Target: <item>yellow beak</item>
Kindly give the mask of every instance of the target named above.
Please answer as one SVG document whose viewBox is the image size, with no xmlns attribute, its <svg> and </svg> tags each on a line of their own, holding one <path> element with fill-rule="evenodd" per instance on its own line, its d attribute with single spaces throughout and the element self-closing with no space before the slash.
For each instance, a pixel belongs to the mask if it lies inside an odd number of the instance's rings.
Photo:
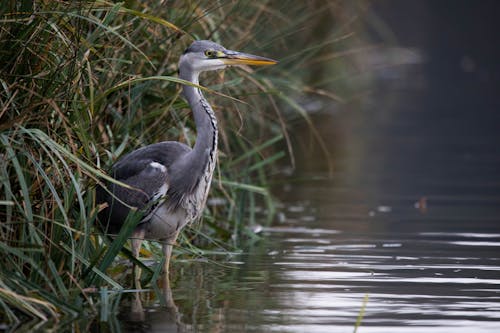
<svg viewBox="0 0 500 333">
<path fill-rule="evenodd" d="M 220 58 L 226 65 L 253 65 L 258 66 L 273 65 L 278 63 L 278 61 L 272 59 L 254 55 L 250 54 L 244 53 L 228 50 L 223 52 L 224 56 Z"/>
</svg>

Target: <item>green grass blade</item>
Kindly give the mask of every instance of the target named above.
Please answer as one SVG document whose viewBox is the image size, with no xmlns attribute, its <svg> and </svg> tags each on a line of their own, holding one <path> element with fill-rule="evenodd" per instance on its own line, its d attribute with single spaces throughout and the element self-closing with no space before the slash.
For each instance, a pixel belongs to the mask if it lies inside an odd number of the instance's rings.
<svg viewBox="0 0 500 333">
<path fill-rule="evenodd" d="M 94 274 L 99 277 L 110 285 L 116 290 L 120 290 L 124 289 L 119 283 L 115 281 L 105 273 L 101 271 L 97 268 L 94 266 L 92 266 L 91 269 Z M 90 266 L 90 262 L 85 258 L 79 254 L 72 251 L 72 249 L 65 244 L 61 244 L 61 247 L 65 249 L 66 251 L 72 255 L 75 255 L 78 260 L 84 265 L 86 266 Z M 89 285 L 93 285 L 90 282 Z M 91 280 L 93 281 L 95 278 Z"/>
<path fill-rule="evenodd" d="M 255 147 L 245 152 L 244 154 L 233 160 L 228 163 L 228 167 L 231 167 L 237 164 L 246 159 L 251 157 L 256 154 L 257 154 L 264 149 L 269 147 L 275 144 L 283 139 L 283 134 L 280 133 L 274 137 Z"/>
<path fill-rule="evenodd" d="M 111 265 L 118 254 L 122 249 L 142 217 L 142 212 L 137 211 L 135 212 L 131 211 L 127 217 L 119 233 L 108 248 L 99 264 L 97 269 L 102 272 L 105 272 Z M 94 284 L 94 279 L 92 276 L 90 279 L 90 284 Z"/>
<path fill-rule="evenodd" d="M 21 189 L 21 194 L 23 199 L 25 216 L 28 222 L 32 222 L 34 220 L 33 216 L 32 205 L 26 178 L 25 178 L 23 170 L 15 152 L 10 143 L 8 137 L 2 134 L 0 137 L 0 142 L 4 147 L 6 154 L 6 160 L 10 161 L 14 168 L 18 181 L 19 185 Z"/>
</svg>

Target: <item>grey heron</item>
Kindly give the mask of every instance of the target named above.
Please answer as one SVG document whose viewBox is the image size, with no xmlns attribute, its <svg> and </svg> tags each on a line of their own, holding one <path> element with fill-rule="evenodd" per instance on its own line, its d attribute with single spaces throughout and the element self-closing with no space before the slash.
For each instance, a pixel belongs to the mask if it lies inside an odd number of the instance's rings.
<svg viewBox="0 0 500 333">
<path fill-rule="evenodd" d="M 128 188 L 109 182 L 103 187 L 97 187 L 97 204 L 107 203 L 98 215 L 101 226 L 110 233 L 118 233 L 132 208 L 142 213 L 141 219 L 132 234 L 132 253 L 137 259 L 143 240 L 147 239 L 160 241 L 165 258 L 163 271 L 167 279 L 172 248 L 182 228 L 187 224 L 198 219 L 202 213 L 208 194 L 216 162 L 218 128 L 215 113 L 197 86 L 183 85 L 183 96 L 191 107 L 194 118 L 197 134 L 196 142 L 192 148 L 180 142 L 170 141 L 155 143 L 135 150 L 125 155 L 114 164 L 111 171 L 113 178 L 128 185 Z M 278 62 L 271 59 L 235 51 L 229 50 L 211 41 L 203 40 L 193 42 L 180 57 L 179 66 L 179 77 L 198 86 L 200 72 L 223 69 L 228 66 L 249 65 L 271 65 Z"/>
</svg>

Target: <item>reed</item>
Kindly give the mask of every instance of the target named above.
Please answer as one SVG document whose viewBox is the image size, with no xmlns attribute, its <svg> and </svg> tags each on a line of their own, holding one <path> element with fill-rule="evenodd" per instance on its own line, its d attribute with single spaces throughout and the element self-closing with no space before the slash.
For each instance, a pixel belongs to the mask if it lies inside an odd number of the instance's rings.
<svg viewBox="0 0 500 333">
<path fill-rule="evenodd" d="M 0 322 L 15 323 L 26 317 L 57 320 L 63 315 L 74 316 L 93 309 L 99 297 L 92 293 L 100 288 L 124 289 L 127 285 L 122 269 L 115 259 L 119 255 L 131 257 L 129 252 L 121 250 L 135 222 L 132 215 L 119 236 L 110 242 L 96 228 L 95 184 L 108 177 L 106 170 L 124 153 L 143 145 L 164 140 L 178 140 L 192 145 L 195 136 L 192 118 L 185 102 L 179 97 L 180 89 L 176 75 L 178 57 L 194 38 L 211 39 L 228 47 L 271 56 L 282 60 L 282 65 L 266 71 L 240 70 L 237 76 L 230 69 L 221 76 L 212 76 L 203 81 L 209 89 L 207 93 L 216 110 L 221 126 L 221 151 L 210 200 L 203 222 L 184 233 L 183 241 L 204 247 L 235 248 L 241 236 L 251 234 L 251 225 L 256 223 L 256 207 L 270 220 L 274 210 L 273 200 L 268 188 L 270 175 L 276 172 L 276 161 L 287 158 L 294 163 L 283 107 L 308 120 L 308 114 L 287 95 L 315 91 L 300 79 L 305 59 L 321 51 L 322 45 L 301 50 L 287 48 L 285 41 L 319 11 L 325 9 L 317 2 L 297 2 L 293 8 L 298 22 L 290 22 L 272 2 L 238 1 L 126 1 L 122 3 L 103 1 L 63 1 L 9 0 L 0 9 Z M 306 8 L 310 8 L 309 15 L 299 15 Z M 147 269 L 149 278 L 158 272 Z"/>
</svg>

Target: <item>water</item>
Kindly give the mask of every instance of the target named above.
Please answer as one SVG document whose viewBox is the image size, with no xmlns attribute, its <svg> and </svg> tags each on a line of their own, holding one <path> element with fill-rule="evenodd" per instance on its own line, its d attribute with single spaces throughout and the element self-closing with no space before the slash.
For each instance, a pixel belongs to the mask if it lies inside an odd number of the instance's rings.
<svg viewBox="0 0 500 333">
<path fill-rule="evenodd" d="M 359 101 L 329 108 L 314 118 L 333 155 L 334 169 L 330 175 L 323 153 L 308 144 L 298 151 L 298 170 L 274 191 L 283 203 L 277 222 L 261 231 L 262 239 L 246 248 L 242 255 L 212 257 L 199 261 L 173 262 L 172 292 L 174 305 L 161 306 L 153 292 L 140 293 L 143 309 L 133 311 L 126 301 L 116 324 L 124 332 L 353 332 L 358 322 L 358 332 L 496 332 L 500 330 L 500 170 L 499 55 L 492 41 L 491 25 L 495 15 L 495 2 L 484 1 L 482 15 L 469 15 L 468 2 L 454 2 L 454 11 L 449 12 L 446 2 L 424 1 L 382 2 L 378 8 L 400 41 L 398 48 L 380 48 L 365 61 L 399 57 L 398 66 L 384 66 L 376 72 L 371 94 Z M 298 126 L 293 130 L 307 137 L 307 128 Z"/>
<path fill-rule="evenodd" d="M 247 254 L 233 258 L 230 262 L 219 259 L 220 265 L 210 262 L 187 262 L 174 264 L 176 271 L 174 297 L 177 307 L 175 316 L 167 316 L 168 311 L 158 306 L 156 299 L 146 305 L 147 310 L 140 323 L 146 332 L 178 332 L 189 331 L 212 332 L 352 332 L 362 307 L 365 311 L 359 332 L 427 332 L 431 326 L 432 332 L 493 332 L 500 328 L 499 252 L 500 236 L 498 225 L 493 218 L 468 218 L 461 215 L 442 217 L 440 210 L 446 211 L 455 205 L 466 206 L 448 201 L 433 204 L 429 198 L 427 212 L 423 213 L 413 207 L 410 200 L 393 201 L 391 206 L 381 206 L 333 204 L 323 211 L 314 209 L 312 203 L 303 202 L 288 206 L 287 218 L 279 225 L 264 229 L 264 240 L 247 250 Z M 137 322 L 132 322 L 127 308 L 120 317 L 121 323 L 130 331 L 137 331 Z M 473 211 L 482 205 L 474 202 Z M 296 212 L 298 206 L 304 209 L 300 212 Z M 180 318 L 176 324 L 171 318 Z M 317 190 L 320 186 L 308 186 Z"/>
</svg>

